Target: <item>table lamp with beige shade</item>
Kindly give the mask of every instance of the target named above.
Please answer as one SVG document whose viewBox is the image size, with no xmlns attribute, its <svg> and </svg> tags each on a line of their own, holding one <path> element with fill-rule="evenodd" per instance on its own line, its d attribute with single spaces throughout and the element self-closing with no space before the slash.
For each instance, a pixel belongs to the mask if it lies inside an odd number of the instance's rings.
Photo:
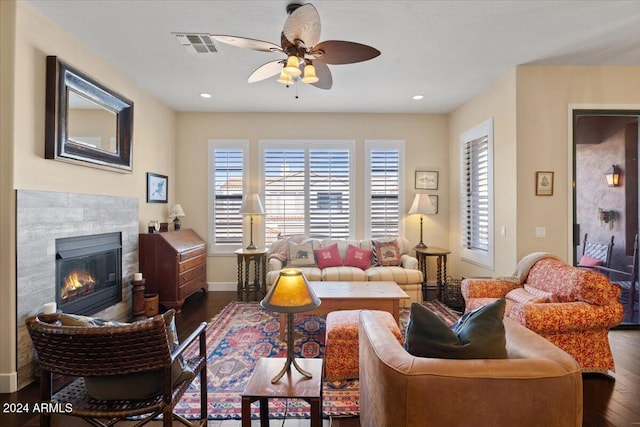
<svg viewBox="0 0 640 427">
<path fill-rule="evenodd" d="M 429 194 L 423 193 L 416 194 L 413 202 L 407 214 L 420 214 L 420 241 L 416 248 L 427 248 L 423 241 L 423 217 L 425 214 L 430 215 L 435 213 L 435 208 L 432 203 Z"/>
</svg>

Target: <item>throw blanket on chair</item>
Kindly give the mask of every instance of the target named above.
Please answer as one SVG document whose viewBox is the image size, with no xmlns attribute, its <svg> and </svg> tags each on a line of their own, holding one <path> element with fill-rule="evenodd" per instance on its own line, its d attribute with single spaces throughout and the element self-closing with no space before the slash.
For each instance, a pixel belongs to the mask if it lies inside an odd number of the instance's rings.
<svg viewBox="0 0 640 427">
<path fill-rule="evenodd" d="M 521 285 L 525 282 L 530 270 L 535 263 L 542 259 L 546 258 L 550 258 L 560 260 L 558 257 L 550 253 L 544 252 L 534 252 L 527 255 L 520 260 L 517 265 L 514 273 L 512 276 L 500 277 L 497 279 L 512 282 Z"/>
</svg>

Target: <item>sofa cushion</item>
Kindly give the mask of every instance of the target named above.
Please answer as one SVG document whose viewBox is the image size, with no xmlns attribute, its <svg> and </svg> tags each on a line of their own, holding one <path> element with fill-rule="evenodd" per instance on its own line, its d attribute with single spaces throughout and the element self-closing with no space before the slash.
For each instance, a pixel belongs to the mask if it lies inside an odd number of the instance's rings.
<svg viewBox="0 0 640 427">
<path fill-rule="evenodd" d="M 333 267 L 342 266 L 343 264 L 342 260 L 338 251 L 338 244 L 333 244 L 327 247 L 314 250 L 317 266 L 322 269 L 329 267 Z"/>
<path fill-rule="evenodd" d="M 368 281 L 393 281 L 400 285 L 422 283 L 422 272 L 419 270 L 406 269 L 399 266 L 390 266 L 388 267 L 381 266 L 377 267 L 371 267 L 364 271 Z"/>
<path fill-rule="evenodd" d="M 145 399 L 161 393 L 162 379 L 162 371 L 148 372 L 99 377 L 85 377 L 85 386 L 88 394 L 95 399 L 104 400 L 133 399 Z M 170 309 L 162 315 L 164 319 L 170 351 L 174 351 L 179 345 L 178 337 L 175 324 L 175 309 Z M 183 359 L 179 356 L 172 365 L 172 383 L 176 385 L 192 377 L 195 373 L 184 364 Z M 95 326 L 95 322 L 91 320 L 89 326 Z"/>
<path fill-rule="evenodd" d="M 290 242 L 289 245 L 289 265 L 297 267 L 304 266 L 312 266 L 316 265 L 314 254 L 314 249 L 312 243 L 308 242 L 297 244 Z"/>
<path fill-rule="evenodd" d="M 553 303 L 558 302 L 558 298 L 551 292 L 545 291 L 534 287 L 527 284 L 524 284 L 524 289 L 530 294 L 546 298 L 548 302 Z"/>
<path fill-rule="evenodd" d="M 450 359 L 496 359 L 507 358 L 505 333 L 503 319 L 506 301 L 500 298 L 494 302 L 475 310 L 466 313 L 450 328 L 440 316 L 420 304 L 412 303 L 410 311 L 410 315 L 405 338 L 405 349 L 414 356 Z"/>
<path fill-rule="evenodd" d="M 518 303 L 526 304 L 541 303 L 545 303 L 549 302 L 549 298 L 545 296 L 537 295 L 530 293 L 523 288 L 514 288 L 505 295 L 505 299 L 514 301 Z"/>
<path fill-rule="evenodd" d="M 344 265 L 359 268 L 365 270 L 370 267 L 371 263 L 372 254 L 372 250 L 359 248 L 353 245 L 349 245 L 347 249 L 345 258 Z"/>
<path fill-rule="evenodd" d="M 367 281 L 367 277 L 365 271 L 361 269 L 356 267 L 344 266 L 340 266 L 336 267 L 328 267 L 322 270 L 321 271 L 321 281 Z"/>
<path fill-rule="evenodd" d="M 377 242 L 375 244 L 375 258 L 377 261 L 377 265 L 384 266 L 396 266 L 400 265 L 401 258 L 401 254 L 399 246 L 396 240 L 391 241 Z"/>
</svg>

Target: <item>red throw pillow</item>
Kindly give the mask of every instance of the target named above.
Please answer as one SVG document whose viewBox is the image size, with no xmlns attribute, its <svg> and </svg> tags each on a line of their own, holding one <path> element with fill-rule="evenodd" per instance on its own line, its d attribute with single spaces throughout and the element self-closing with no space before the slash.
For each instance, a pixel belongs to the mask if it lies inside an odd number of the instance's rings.
<svg viewBox="0 0 640 427">
<path fill-rule="evenodd" d="M 359 268 L 363 270 L 367 269 L 371 266 L 372 250 L 366 249 L 362 249 L 352 245 L 349 245 L 346 253 L 344 265 Z"/>
<path fill-rule="evenodd" d="M 578 265 L 580 266 L 587 267 L 593 267 L 600 266 L 604 264 L 601 260 L 584 255 L 581 258 Z"/>
<path fill-rule="evenodd" d="M 321 269 L 325 268 L 330 267 L 342 266 L 343 264 L 339 254 L 337 244 L 334 244 L 327 247 L 314 250 L 317 266 Z"/>
</svg>

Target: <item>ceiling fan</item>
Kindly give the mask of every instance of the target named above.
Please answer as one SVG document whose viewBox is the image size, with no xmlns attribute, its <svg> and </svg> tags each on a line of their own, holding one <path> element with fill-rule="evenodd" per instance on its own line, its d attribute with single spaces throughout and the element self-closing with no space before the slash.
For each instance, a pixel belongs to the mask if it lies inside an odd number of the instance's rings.
<svg viewBox="0 0 640 427">
<path fill-rule="evenodd" d="M 277 81 L 289 86 L 299 80 L 312 85 L 321 89 L 330 89 L 332 85 L 332 76 L 328 65 L 356 63 L 372 59 L 380 55 L 380 51 L 372 47 L 360 43 L 338 40 L 331 40 L 319 42 L 321 28 L 319 15 L 315 7 L 311 4 L 289 4 L 286 10 L 289 15 L 285 22 L 281 36 L 280 45 L 264 41 L 243 37 L 224 35 L 211 35 L 212 39 L 237 47 L 266 52 L 284 53 L 286 58 L 272 61 L 264 64 L 256 69 L 248 78 L 249 83 L 258 82 L 279 74 Z"/>
</svg>

